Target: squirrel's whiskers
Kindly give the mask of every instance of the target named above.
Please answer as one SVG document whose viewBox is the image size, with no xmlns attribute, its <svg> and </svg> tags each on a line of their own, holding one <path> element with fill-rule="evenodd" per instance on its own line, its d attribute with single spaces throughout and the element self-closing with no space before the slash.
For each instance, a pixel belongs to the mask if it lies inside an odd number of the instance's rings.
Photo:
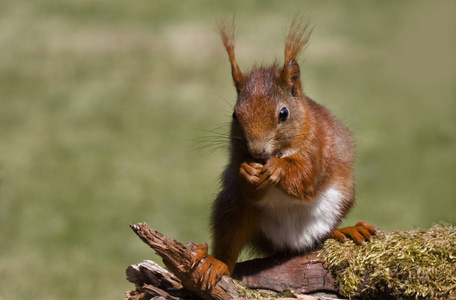
<svg viewBox="0 0 456 300">
<path fill-rule="evenodd" d="M 222 175 L 222 189 L 213 203 L 211 222 L 213 245 L 213 257 L 206 253 L 203 260 L 200 252 L 198 258 L 208 276 L 210 285 L 214 286 L 218 277 L 225 274 L 231 274 L 242 249 L 248 244 L 258 250 L 268 253 L 272 252 L 303 253 L 318 247 L 324 240 L 330 237 L 343 241 L 348 237 L 359 243 L 369 240 L 378 230 L 363 221 L 354 226 L 338 229 L 338 225 L 354 203 L 354 168 L 355 152 L 352 134 L 328 109 L 312 100 L 305 94 L 302 88 L 298 58 L 307 45 L 313 27 L 295 17 L 286 36 L 283 67 L 275 63 L 270 68 L 256 67 L 244 73 L 237 63 L 234 50 L 234 21 L 219 21 L 217 26 L 231 65 L 232 78 L 237 92 L 237 100 L 234 106 L 228 137 L 209 131 L 214 136 L 204 141 L 219 146 L 229 138 L 229 161 Z"/>
</svg>

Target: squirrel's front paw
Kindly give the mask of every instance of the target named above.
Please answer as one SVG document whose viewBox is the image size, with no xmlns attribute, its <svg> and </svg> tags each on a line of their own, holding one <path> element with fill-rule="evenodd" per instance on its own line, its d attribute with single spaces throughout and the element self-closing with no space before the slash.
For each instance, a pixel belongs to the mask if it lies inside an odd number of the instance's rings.
<svg viewBox="0 0 456 300">
<path fill-rule="evenodd" d="M 258 189 L 263 189 L 273 184 L 277 184 L 279 182 L 283 175 L 283 171 L 279 163 L 280 159 L 274 156 L 272 156 L 262 168 L 258 184 Z"/>
<path fill-rule="evenodd" d="M 241 176 L 245 179 L 251 184 L 257 186 L 260 180 L 260 176 L 262 171 L 263 165 L 259 163 L 253 162 L 249 163 L 246 162 L 242 163 L 239 171 L 240 171 Z"/>
<path fill-rule="evenodd" d="M 336 229 L 331 233 L 330 238 L 338 239 L 341 243 L 345 241 L 347 237 L 351 238 L 355 243 L 359 245 L 366 241 L 370 241 L 372 237 L 378 234 L 378 229 L 364 221 L 360 221 L 354 226 L 347 227 Z"/>
<path fill-rule="evenodd" d="M 207 244 L 199 244 L 189 243 L 193 253 L 193 262 L 192 266 L 193 272 L 197 272 L 197 276 L 199 277 L 198 284 L 199 284 L 198 288 L 204 290 L 211 290 L 217 283 L 223 275 L 229 275 L 229 271 L 227 265 L 221 261 L 215 258 L 208 254 L 208 248 Z"/>
</svg>

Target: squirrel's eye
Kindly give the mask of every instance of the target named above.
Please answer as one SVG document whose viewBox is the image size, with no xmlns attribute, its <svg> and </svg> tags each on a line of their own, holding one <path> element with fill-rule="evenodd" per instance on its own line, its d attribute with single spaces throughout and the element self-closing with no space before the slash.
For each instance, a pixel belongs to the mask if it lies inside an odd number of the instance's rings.
<svg viewBox="0 0 456 300">
<path fill-rule="evenodd" d="M 278 122 L 281 123 L 287 120 L 289 113 L 287 109 L 287 108 L 283 107 L 285 108 L 282 108 L 279 114 Z"/>
<path fill-rule="evenodd" d="M 235 112 L 233 112 L 232 117 L 234 121 L 237 121 L 237 116 Z"/>
</svg>

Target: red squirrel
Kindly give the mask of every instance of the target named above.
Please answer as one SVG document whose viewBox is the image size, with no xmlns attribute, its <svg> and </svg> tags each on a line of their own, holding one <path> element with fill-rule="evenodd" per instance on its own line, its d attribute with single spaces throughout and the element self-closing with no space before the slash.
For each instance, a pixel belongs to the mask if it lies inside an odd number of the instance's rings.
<svg viewBox="0 0 456 300">
<path fill-rule="evenodd" d="M 203 269 L 207 276 L 206 283 L 209 288 L 214 285 L 221 276 L 231 274 L 242 249 L 249 243 L 254 249 L 269 253 L 273 252 L 304 253 L 316 248 L 327 238 L 334 238 L 343 241 L 349 236 L 358 245 L 377 234 L 377 229 L 362 220 L 354 226 L 337 229 L 338 225 L 354 203 L 354 165 L 355 153 L 352 134 L 328 109 L 312 100 L 303 92 L 300 76 L 300 69 L 297 59 L 309 40 L 311 29 L 308 24 L 295 19 L 291 24 L 286 37 L 283 67 L 275 63 L 269 68 L 255 66 L 250 72 L 242 72 L 236 62 L 234 48 L 234 23 L 219 22 L 218 29 L 230 61 L 233 81 L 237 92 L 237 99 L 232 117 L 230 136 L 230 160 L 222 176 L 222 189 L 213 205 L 211 221 L 213 237 L 213 256 L 207 254 L 207 245 L 193 245 L 195 264 L 204 263 Z"/>
</svg>

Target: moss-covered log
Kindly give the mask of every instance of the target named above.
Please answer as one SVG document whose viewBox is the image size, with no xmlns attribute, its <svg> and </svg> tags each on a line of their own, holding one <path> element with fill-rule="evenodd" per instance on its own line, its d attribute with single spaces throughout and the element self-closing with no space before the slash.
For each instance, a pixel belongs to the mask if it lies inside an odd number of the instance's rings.
<svg viewBox="0 0 456 300">
<path fill-rule="evenodd" d="M 400 231 L 382 232 L 370 242 L 359 246 L 349 241 L 342 243 L 332 240 L 327 240 L 321 252 L 334 276 L 339 287 L 340 294 L 349 297 L 392 299 L 456 299 L 456 227 L 446 224 L 438 224 L 427 230 L 420 229 L 409 231 Z"/>
<path fill-rule="evenodd" d="M 347 298 L 382 299 L 456 299 L 456 228 L 450 225 L 440 224 L 428 230 L 416 230 L 405 232 L 382 232 L 370 242 L 359 246 L 349 241 L 342 243 L 332 240 L 326 241 L 319 250 L 309 255 L 294 257 L 277 256 L 238 264 L 233 275 L 249 288 L 267 290 L 276 292 L 264 294 L 249 290 L 226 277 L 214 289 L 222 288 L 223 296 L 211 295 L 209 291 L 198 291 L 197 285 L 188 280 L 185 269 L 185 258 L 183 263 L 177 259 L 183 252 L 192 250 L 182 245 L 177 252 L 160 242 L 155 241 L 159 246 L 158 250 L 153 246 L 160 256 L 164 252 L 164 262 L 175 275 L 167 271 L 154 275 L 143 265 L 130 266 L 127 272 L 129 280 L 136 284 L 138 290 L 129 292 L 127 299 L 151 299 L 150 295 L 172 299 L 190 299 L 191 295 L 187 290 L 195 292 L 207 299 L 224 299 L 240 297 L 249 298 L 286 297 L 301 297 L 305 293 L 321 291 L 332 292 Z M 142 232 L 156 232 L 143 223 L 132 227 L 140 225 Z M 175 261 L 180 270 L 174 271 L 169 265 L 170 260 Z M 150 245 L 149 241 L 140 235 L 142 239 Z M 158 233 L 158 238 L 165 237 Z M 183 289 L 181 282 L 185 282 Z"/>
</svg>

